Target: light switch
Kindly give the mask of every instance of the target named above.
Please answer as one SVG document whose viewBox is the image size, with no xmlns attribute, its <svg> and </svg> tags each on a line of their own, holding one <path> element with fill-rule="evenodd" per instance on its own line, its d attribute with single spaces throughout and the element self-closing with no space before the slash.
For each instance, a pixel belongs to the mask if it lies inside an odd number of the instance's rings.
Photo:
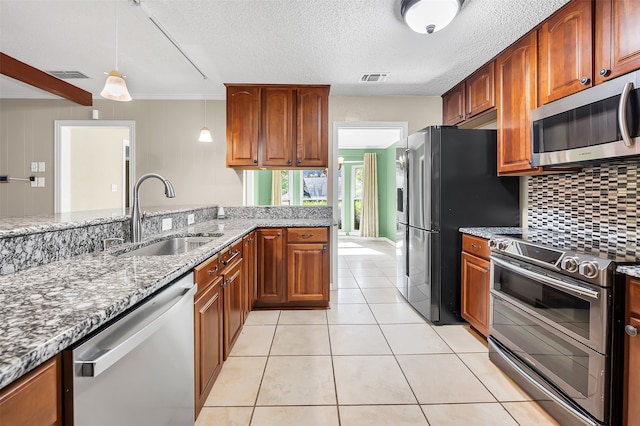
<svg viewBox="0 0 640 426">
<path fill-rule="evenodd" d="M 37 172 L 38 170 L 38 163 L 36 162 L 31 162 L 31 172 Z"/>
<path fill-rule="evenodd" d="M 38 171 L 41 172 L 45 172 L 45 162 L 39 162 L 38 165 Z"/>
<path fill-rule="evenodd" d="M 37 177 L 37 186 L 40 187 L 45 187 L 45 177 Z"/>
<path fill-rule="evenodd" d="M 188 222 L 188 223 L 186 224 L 191 225 L 195 223 L 195 218 L 194 214 L 189 214 L 187 218 Z"/>
<path fill-rule="evenodd" d="M 162 231 L 172 230 L 172 218 L 166 218 L 162 220 Z"/>
<path fill-rule="evenodd" d="M 112 184 L 111 186 L 111 190 L 112 192 L 116 192 L 118 191 L 118 187 L 117 184 Z"/>
</svg>

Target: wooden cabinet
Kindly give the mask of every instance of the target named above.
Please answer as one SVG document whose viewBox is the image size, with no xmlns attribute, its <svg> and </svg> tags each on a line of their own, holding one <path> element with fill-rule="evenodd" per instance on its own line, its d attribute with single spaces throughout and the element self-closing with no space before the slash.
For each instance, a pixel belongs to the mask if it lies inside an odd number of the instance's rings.
<svg viewBox="0 0 640 426">
<path fill-rule="evenodd" d="M 245 302 L 243 291 L 243 260 L 239 257 L 225 270 L 224 275 L 223 289 L 224 311 L 224 360 L 228 358 L 232 348 L 240 334 L 244 323 L 245 311 Z"/>
<path fill-rule="evenodd" d="M 596 84 L 640 68 L 640 32 L 637 27 L 640 20 L 640 2 L 636 0 L 596 0 L 595 5 L 595 46 L 594 77 Z"/>
<path fill-rule="evenodd" d="M 464 234 L 463 237 L 463 247 L 461 267 L 462 283 L 462 304 L 461 311 L 462 317 L 466 320 L 478 331 L 487 338 L 489 334 L 489 311 L 490 302 L 489 298 L 490 284 L 490 266 L 488 240 Z"/>
<path fill-rule="evenodd" d="M 257 231 L 256 236 L 257 265 L 256 306 L 267 304 L 271 304 L 284 303 L 286 299 L 284 260 L 284 230 L 281 228 L 262 228 Z"/>
<path fill-rule="evenodd" d="M 287 292 L 288 302 L 318 302 L 328 304 L 329 298 L 329 247 L 328 228 L 289 228 L 287 240 Z"/>
<path fill-rule="evenodd" d="M 43 426 L 62 425 L 62 396 L 61 365 L 60 354 L 56 356 L 38 367 L 4 389 L 0 393 L 0 425 L 23 426 L 29 426 L 34 425 Z"/>
<path fill-rule="evenodd" d="M 222 287 L 223 277 L 216 274 L 215 278 L 211 282 L 204 284 L 201 292 L 200 287 L 201 281 L 196 281 L 199 287 L 194 306 L 194 323 L 195 365 L 195 417 L 197 417 L 205 402 L 222 367 L 223 361 L 223 308 Z M 217 255 L 214 260 L 217 264 Z"/>
<path fill-rule="evenodd" d="M 530 112 L 537 106 L 537 81 L 536 76 L 537 40 L 536 33 L 532 32 L 500 54 L 496 61 L 497 125 L 498 174 L 531 174 L 543 169 L 532 167 L 529 162 L 531 158 L 531 125 Z"/>
<path fill-rule="evenodd" d="M 492 61 L 475 72 L 464 81 L 457 85 L 443 96 L 443 123 L 446 125 L 455 125 L 495 108 L 495 63 Z"/>
<path fill-rule="evenodd" d="M 593 85 L 592 70 L 592 59 L 593 33 L 592 28 L 593 2 L 586 0 L 577 0 L 562 9 L 544 22 L 538 30 L 538 76 L 539 82 L 538 105 L 542 105 L 585 89 Z"/>
<path fill-rule="evenodd" d="M 237 85 L 227 84 L 227 167 L 235 167 L 249 169 L 326 168 L 328 164 L 328 104 L 329 86 L 291 85 Z"/>
<path fill-rule="evenodd" d="M 627 332 L 625 336 L 625 377 L 624 390 L 625 394 L 624 401 L 624 423 L 628 426 L 636 426 L 640 425 L 640 406 L 636 397 L 640 394 L 640 360 L 640 335 L 635 334 L 640 331 L 640 279 L 634 278 L 627 278 L 627 300 L 626 319 L 625 323 Z"/>
<path fill-rule="evenodd" d="M 256 298 L 256 248 L 256 232 L 254 231 L 243 237 L 243 255 L 244 277 L 245 282 L 244 287 L 245 293 L 245 320 L 249 313 L 252 309 Z"/>
<path fill-rule="evenodd" d="M 227 167 L 250 167 L 258 165 L 258 150 L 260 99 L 260 88 L 249 86 L 227 86 L 226 117 L 226 136 L 227 146 L 226 161 Z"/>
</svg>

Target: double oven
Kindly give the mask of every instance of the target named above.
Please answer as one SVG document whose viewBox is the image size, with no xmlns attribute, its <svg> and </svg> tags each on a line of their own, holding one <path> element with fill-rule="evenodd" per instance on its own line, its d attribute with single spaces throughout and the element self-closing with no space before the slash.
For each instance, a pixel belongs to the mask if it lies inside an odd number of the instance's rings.
<svg viewBox="0 0 640 426">
<path fill-rule="evenodd" d="M 535 400 L 563 425 L 614 425 L 619 423 L 622 353 L 616 349 L 621 345 L 622 318 L 617 316 L 623 312 L 623 282 L 615 275 L 615 262 L 594 256 L 553 248 L 537 241 L 544 241 L 544 234 L 497 237 L 491 240 L 491 320 L 489 344 L 490 359 L 533 396 Z"/>
</svg>

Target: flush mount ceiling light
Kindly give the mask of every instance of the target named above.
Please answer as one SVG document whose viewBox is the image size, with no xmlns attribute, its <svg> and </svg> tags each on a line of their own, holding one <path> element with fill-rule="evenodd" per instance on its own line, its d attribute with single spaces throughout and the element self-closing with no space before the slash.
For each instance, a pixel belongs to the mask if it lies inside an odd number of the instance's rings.
<svg viewBox="0 0 640 426">
<path fill-rule="evenodd" d="M 132 99 L 128 91 L 123 75 L 118 70 L 118 1 L 114 0 L 115 4 L 116 17 L 115 36 L 115 69 L 109 73 L 104 88 L 99 94 L 105 98 L 116 101 L 131 101 Z"/>
<path fill-rule="evenodd" d="M 413 31 L 423 34 L 429 34 L 439 31 L 448 25 L 454 18 L 458 12 L 464 0 L 403 0 L 401 6 L 401 13 L 406 23 Z"/>
</svg>

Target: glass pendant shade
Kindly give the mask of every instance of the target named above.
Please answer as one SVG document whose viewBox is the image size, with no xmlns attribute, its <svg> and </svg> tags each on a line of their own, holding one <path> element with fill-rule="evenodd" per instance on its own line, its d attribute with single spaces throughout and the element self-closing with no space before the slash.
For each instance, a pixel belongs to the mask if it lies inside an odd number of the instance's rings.
<svg viewBox="0 0 640 426">
<path fill-rule="evenodd" d="M 401 8 L 401 12 L 404 19 L 407 24 L 413 31 L 423 34 L 430 34 L 438 31 L 449 25 L 460 9 L 460 4 L 459 0 L 403 0 Z"/>
<path fill-rule="evenodd" d="M 112 70 L 109 74 L 104 87 L 100 94 L 105 98 L 116 101 L 131 101 L 132 99 L 128 91 L 126 84 L 122 75 L 116 70 Z"/>
<path fill-rule="evenodd" d="M 207 127 L 203 127 L 200 132 L 200 135 L 198 139 L 199 142 L 213 142 L 212 136 L 209 129 Z"/>
</svg>

